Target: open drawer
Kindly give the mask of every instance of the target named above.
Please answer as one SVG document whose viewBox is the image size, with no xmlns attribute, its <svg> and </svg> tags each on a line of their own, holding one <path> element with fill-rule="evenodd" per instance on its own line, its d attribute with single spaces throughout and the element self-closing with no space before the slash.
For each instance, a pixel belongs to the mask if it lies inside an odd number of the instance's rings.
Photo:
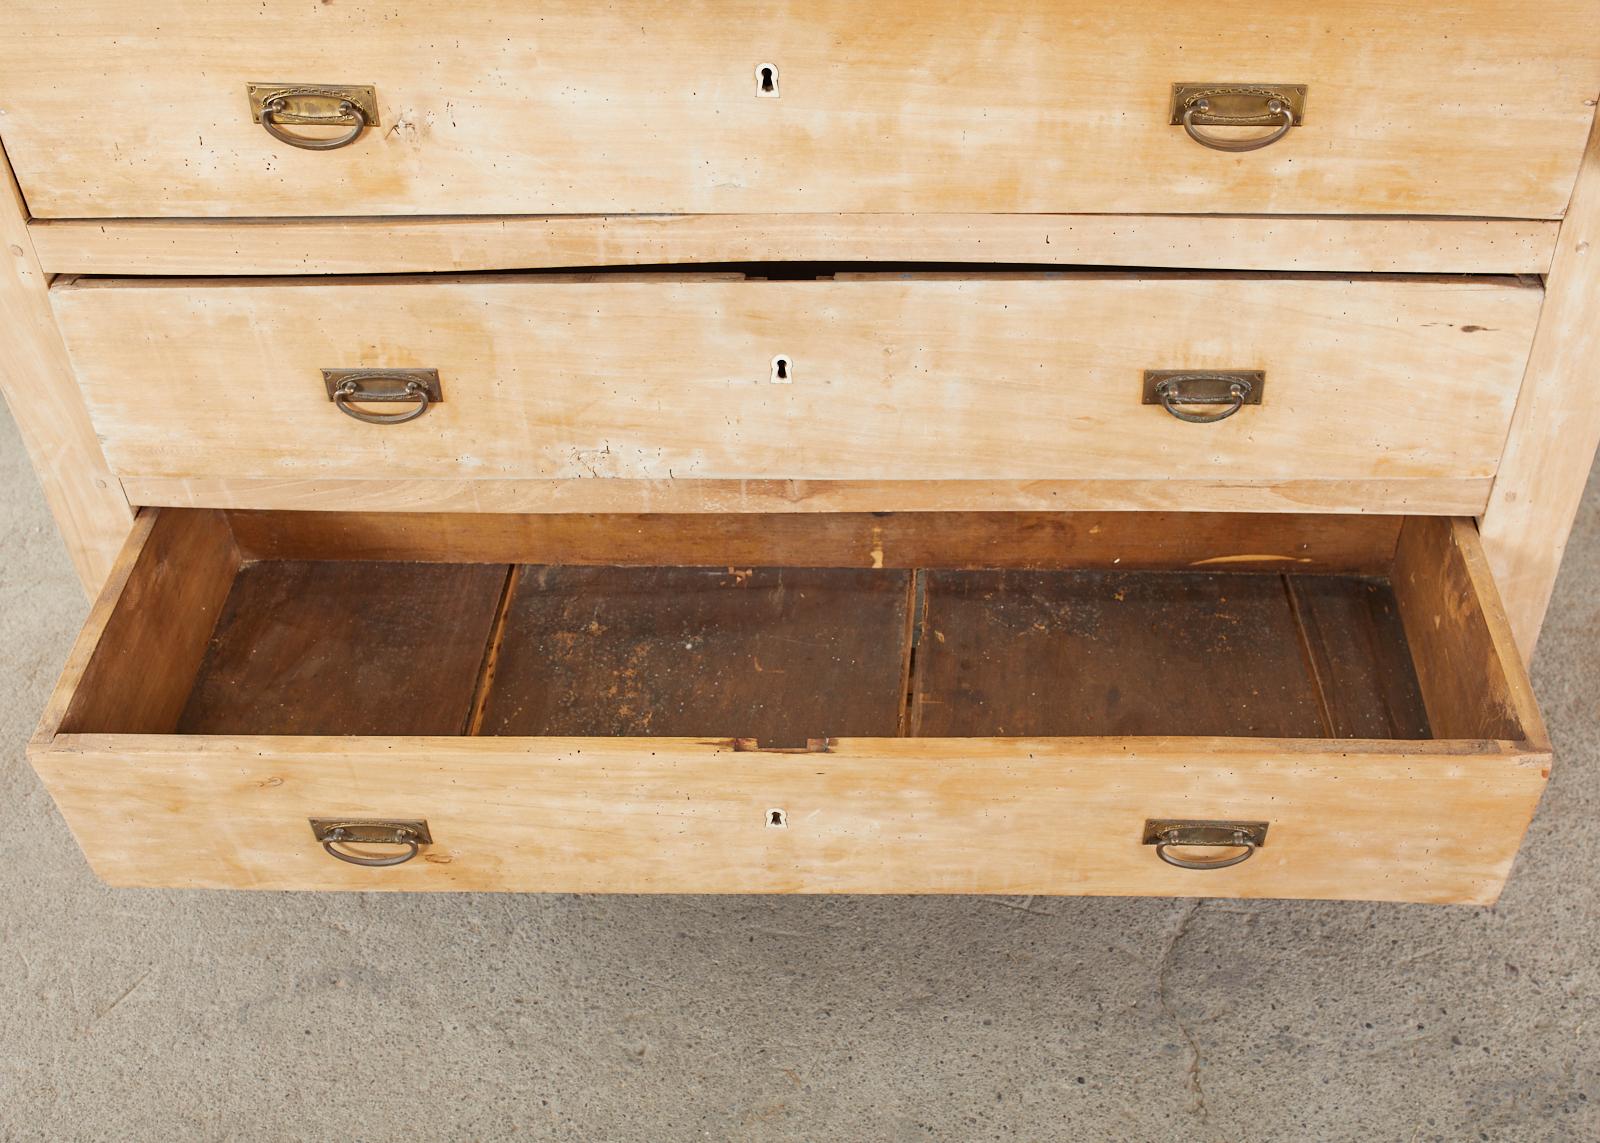
<svg viewBox="0 0 1600 1143">
<path fill-rule="evenodd" d="M 1470 521 L 1449 518 L 1129 513 L 653 516 L 294 513 L 172 509 L 145 512 L 75 648 L 30 753 L 96 871 L 112 885 L 294 889 L 1131 894 L 1493 902 L 1549 774 L 1550 748 Z"/>
</svg>

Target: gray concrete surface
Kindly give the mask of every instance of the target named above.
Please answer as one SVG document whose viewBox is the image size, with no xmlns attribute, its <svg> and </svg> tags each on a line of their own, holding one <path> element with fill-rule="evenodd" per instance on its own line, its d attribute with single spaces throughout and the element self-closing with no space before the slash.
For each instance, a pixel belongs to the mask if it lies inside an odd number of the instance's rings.
<svg viewBox="0 0 1600 1143">
<path fill-rule="evenodd" d="M 1533 673 L 1560 754 L 1555 776 L 1502 902 L 1494 910 L 1331 903 L 959 898 L 706 898 L 225 894 L 107 890 L 95 881 L 21 751 L 86 608 L 9 419 L 0 422 L 0 926 L 0 1137 L 9 1140 L 436 1140 L 520 1138 L 574 1140 L 1600 1140 L 1597 974 L 1600 754 L 1600 482 L 1591 488 Z"/>
</svg>

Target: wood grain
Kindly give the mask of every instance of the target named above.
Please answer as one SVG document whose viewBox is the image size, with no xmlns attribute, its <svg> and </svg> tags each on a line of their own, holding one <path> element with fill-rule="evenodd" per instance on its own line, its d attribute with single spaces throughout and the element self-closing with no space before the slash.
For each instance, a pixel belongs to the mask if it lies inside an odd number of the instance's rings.
<svg viewBox="0 0 1600 1143">
<path fill-rule="evenodd" d="M 132 529 L 133 511 L 108 465 L 91 424 L 48 301 L 49 276 L 39 265 L 26 225 L 27 211 L 4 151 L 0 147 L 0 334 L 5 348 L 0 353 L 0 392 L 11 412 L 84 590 L 93 598 L 103 584 Z"/>
<path fill-rule="evenodd" d="M 1404 522 L 1396 554 L 1393 582 L 1433 732 L 1439 737 L 1493 739 L 1531 743 L 1536 748 L 1548 748 L 1548 738 L 1475 526 L 1471 521 L 1415 517 Z"/>
<path fill-rule="evenodd" d="M 1600 124 L 1598 120 L 1585 154 L 1581 175 L 1561 231 L 1547 294 L 1500 469 L 1482 519 L 1483 543 L 1500 586 L 1523 659 L 1531 658 L 1600 439 L 1600 321 L 1595 318 L 1600 309 Z"/>
<path fill-rule="evenodd" d="M 776 566 L 882 568 L 1180 568 L 1380 573 L 1390 567 L 1402 517 L 1153 512 L 664 514 L 627 515 L 458 513 L 434 514 L 240 511 L 227 514 L 236 540 L 247 560 L 319 559 L 719 567 Z"/>
<path fill-rule="evenodd" d="M 1335 738 L 1396 739 L 1426 739 L 1432 735 L 1393 587 L 1378 578 L 1317 575 L 1287 575 L 1283 576 L 1323 709 L 1323 736 Z"/>
<path fill-rule="evenodd" d="M 488 564 L 414 564 L 330 561 L 275 561 L 247 565 L 239 571 L 197 674 L 180 719 L 152 730 L 191 735 L 246 733 L 281 735 L 460 734 L 466 727 L 478 674 L 508 567 Z"/>
<path fill-rule="evenodd" d="M 128 537 L 112 566 L 75 640 L 29 744 L 47 744 L 60 731 L 67 712 L 80 690 L 86 670 L 95 657 L 110 623 L 117 614 L 126 586 L 141 571 L 140 562 L 156 521 L 164 515 L 170 518 L 169 527 L 187 526 L 192 512 L 162 512 L 146 508 L 133 519 Z"/>
<path fill-rule="evenodd" d="M 1137 215 L 869 214 L 618 215 L 538 217 L 231 219 L 34 221 L 28 231 L 46 269 L 52 273 L 112 275 L 321 275 L 511 270 L 527 268 L 797 262 L 845 264 L 875 262 L 1085 265 L 1276 271 L 1503 274 L 1542 274 L 1550 269 L 1559 223 L 1516 219 Z"/>
<path fill-rule="evenodd" d="M 173 730 L 241 562 L 224 514 L 204 511 L 184 514 L 151 514 L 130 540 L 127 560 L 101 600 L 86 630 L 94 633 L 92 649 L 79 644 L 63 680 L 71 695 L 58 691 L 58 700 L 67 699 L 59 726 L 67 732 L 167 733 Z"/>
<path fill-rule="evenodd" d="M 459 479 L 1136 480 L 1256 481 L 1490 478 L 1497 467 L 1540 302 L 1540 291 L 1507 279 L 1075 274 L 789 282 L 551 280 L 535 276 L 242 282 L 86 280 L 52 295 L 105 451 L 119 474 L 162 477 Z M 344 417 L 327 398 L 321 368 L 381 365 L 438 368 L 445 399 L 413 424 L 383 428 Z M 1141 400 L 1145 368 L 1265 369 L 1266 400 L 1217 425 L 1185 424 Z M 792 384 L 769 383 L 775 354 L 792 358 Z M 1431 398 L 1442 378 L 1450 378 L 1449 400 Z"/>
<path fill-rule="evenodd" d="M 807 740 L 841 736 L 892 737 L 898 732 L 905 690 L 910 574 L 904 571 L 788 568 L 640 568 L 524 566 L 509 607 L 502 646 L 480 733 L 488 735 L 573 736 L 725 737 L 758 740 L 763 746 L 805 747 Z"/>
<path fill-rule="evenodd" d="M 1011 511 L 1232 512 L 1267 514 L 1321 513 L 1326 521 L 1342 514 L 1409 512 L 1444 516 L 1480 513 L 1488 500 L 1491 478 L 1394 478 L 1316 480 L 1241 480 L 1226 476 L 1198 480 L 908 481 L 809 480 L 563 480 L 383 479 L 296 477 L 241 478 L 206 476 L 179 478 L 129 476 L 122 481 L 129 497 L 140 504 L 181 508 L 208 507 L 356 512 L 371 514 L 684 513 L 712 514 Z"/>
<path fill-rule="evenodd" d="M 745 0 L 708 6 L 555 2 L 470 7 L 434 0 L 278 5 L 232 0 L 11 0 L 0 33 L 0 57 L 27 62 L 0 75 L 7 143 L 35 213 L 41 217 L 863 211 L 1411 214 L 1558 218 L 1567 202 L 1590 119 L 1600 61 L 1596 0 L 1471 0 L 1447 6 L 1352 0 L 1297 9 L 1216 0 L 1199 20 L 1190 3 L 1087 0 L 1020 6 L 988 0 L 938 0 L 870 13 L 844 0 Z M 1168 122 L 1172 83 L 1206 81 L 1307 83 L 1307 117 L 1281 144 L 1245 156 L 1208 151 Z M 249 120 L 245 84 L 272 81 L 374 85 L 382 124 L 340 152 L 306 153 L 276 142 Z M 769 60 L 781 68 L 780 99 L 755 98 L 755 66 Z"/>
<path fill-rule="evenodd" d="M 825 754 L 736 751 L 730 743 L 675 739 L 161 738 L 66 736 L 34 761 L 99 877 L 117 886 L 436 891 L 1088 894 L 1361 899 L 1491 904 L 1501 889 L 1544 784 L 1548 755 L 1458 743 L 1392 744 L 1199 738 L 955 740 L 839 740 Z M 1230 870 L 1200 873 L 1165 866 L 1139 841 L 1145 819 L 1163 817 L 1270 821 L 1269 843 L 1251 860 Z M 423 858 L 393 869 L 358 869 L 328 858 L 310 837 L 309 816 L 425 817 L 436 841 Z M 787 827 L 767 826 L 770 809 L 784 809 Z M 228 823 L 225 829 L 195 830 L 196 821 Z"/>
<path fill-rule="evenodd" d="M 926 577 L 926 609 L 914 662 L 912 735 L 931 737 L 1116 736 L 1189 734 L 1252 737 L 1326 737 L 1318 686 L 1303 657 L 1298 623 L 1279 575 L 1258 573 L 1176 572 L 960 572 L 939 570 Z"/>
</svg>

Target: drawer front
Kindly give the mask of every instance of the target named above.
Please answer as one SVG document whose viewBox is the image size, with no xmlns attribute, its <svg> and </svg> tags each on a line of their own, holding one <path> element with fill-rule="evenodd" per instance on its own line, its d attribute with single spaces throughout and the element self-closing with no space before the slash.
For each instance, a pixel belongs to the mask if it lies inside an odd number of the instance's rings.
<svg viewBox="0 0 1600 1143">
<path fill-rule="evenodd" d="M 1470 521 L 1429 518 L 1006 514 L 729 518 L 714 526 L 654 517 L 411 517 L 147 509 L 76 646 L 29 753 L 97 872 L 112 885 L 236 888 L 644 892 L 937 892 L 1309 897 L 1489 903 L 1499 894 L 1549 771 L 1549 746 Z M 1237 865 L 1194 869 L 1166 863 L 1154 844 L 1171 820 L 1237 823 L 1258 844 Z M 371 830 L 377 821 L 402 845 L 377 850 L 313 832 L 314 822 Z M 1239 856 L 1229 831 L 1166 856 L 1211 862 Z M 337 855 L 411 858 L 379 869 L 349 864 Z M 741 727 L 764 738 L 724 738 L 711 725 Z M 854 736 L 807 738 L 811 727 L 849 729 Z"/>
<path fill-rule="evenodd" d="M 1545 782 L 1542 760 L 1494 756 L 1426 757 L 1227 740 L 843 740 L 826 754 L 742 752 L 717 744 L 662 740 L 611 743 L 589 740 L 230 740 L 211 744 L 189 737 L 126 748 L 94 742 L 35 761 L 99 875 L 112 885 L 210 888 L 573 892 L 956 893 L 1289 897 L 1493 903 Z M 1227 870 L 1192 870 L 1166 865 L 1142 839 L 1146 821 L 1164 818 L 1269 822 L 1265 845 L 1247 861 Z M 417 859 L 388 869 L 355 867 L 326 855 L 309 828 L 311 818 L 425 820 L 433 840 Z"/>
<path fill-rule="evenodd" d="M 897 15 L 846 3 L 671 5 L 362 3 L 267 5 L 230 0 L 175 0 L 159 5 L 11 0 L 1 35 L 4 143 L 37 217 L 843 211 L 1369 213 L 1559 218 L 1571 193 L 1600 69 L 1597 0 L 1478 2 L 1424 9 L 1372 0 L 1288 8 L 1241 2 L 1000 5 L 934 0 Z M 1305 89 L 1303 116 L 1275 144 L 1245 155 L 1209 149 L 1173 120 L 1175 84 L 1213 88 L 1219 114 L 1230 89 Z M 370 87 L 373 123 L 342 149 L 312 152 L 275 138 L 253 117 L 248 85 Z M 1231 139 L 1272 129 L 1196 128 Z M 1263 99 L 1237 113 L 1279 121 Z M 309 112 L 339 114 L 331 101 Z"/>
<path fill-rule="evenodd" d="M 1488 479 L 1498 464 L 1542 294 L 1510 280 L 1178 276 L 1093 276 L 772 281 L 503 278 L 358 280 L 332 284 L 87 281 L 54 291 L 56 309 L 109 462 L 123 477 L 345 478 L 585 481 L 806 480 L 828 481 L 1227 480 L 1231 481 Z M 344 414 L 325 369 L 435 369 L 440 399 L 408 423 L 372 424 Z M 1241 371 L 1252 396 L 1226 419 L 1194 424 L 1173 414 L 1214 418 L 1233 408 L 1226 384 L 1178 379 L 1176 393 L 1213 397 L 1215 404 L 1166 408 L 1149 393 L 1157 371 Z M 365 406 L 384 417 L 418 411 L 414 402 Z"/>
</svg>

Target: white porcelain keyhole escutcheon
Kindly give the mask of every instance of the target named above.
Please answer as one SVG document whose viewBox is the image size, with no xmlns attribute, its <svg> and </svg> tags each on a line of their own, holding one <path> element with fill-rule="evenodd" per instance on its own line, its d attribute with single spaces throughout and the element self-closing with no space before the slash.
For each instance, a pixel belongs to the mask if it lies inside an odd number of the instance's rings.
<svg viewBox="0 0 1600 1143">
<path fill-rule="evenodd" d="M 776 98 L 780 97 L 779 84 L 779 74 L 777 65 L 770 63 L 761 63 L 756 66 L 755 72 L 756 82 L 756 94 L 758 98 Z"/>
<path fill-rule="evenodd" d="M 780 354 L 772 357 L 770 380 L 774 384 L 791 384 L 793 379 L 793 360 L 787 355 Z"/>
</svg>

